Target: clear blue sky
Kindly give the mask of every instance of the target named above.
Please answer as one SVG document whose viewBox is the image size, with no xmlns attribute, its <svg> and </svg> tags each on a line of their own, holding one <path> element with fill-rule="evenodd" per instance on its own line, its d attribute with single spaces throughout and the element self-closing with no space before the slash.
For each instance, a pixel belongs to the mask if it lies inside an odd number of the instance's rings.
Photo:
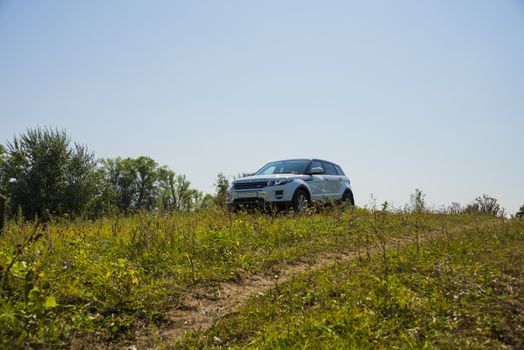
<svg viewBox="0 0 524 350">
<path fill-rule="evenodd" d="M 372 192 L 379 202 L 387 200 L 398 206 L 405 204 L 416 187 L 426 193 L 427 202 L 437 206 L 455 201 L 466 203 L 484 193 L 497 197 L 511 213 L 524 203 L 524 1 L 150 1 L 30 1 L 0 0 L 0 144 L 31 127 L 46 126 L 66 129 L 76 141 L 86 144 L 99 157 L 147 155 L 189 177 L 194 187 L 211 193 L 217 172 L 233 175 L 245 171 L 254 171 L 268 161 L 296 157 L 321 157 L 341 164 L 352 180 L 357 204 L 367 204 Z"/>
</svg>

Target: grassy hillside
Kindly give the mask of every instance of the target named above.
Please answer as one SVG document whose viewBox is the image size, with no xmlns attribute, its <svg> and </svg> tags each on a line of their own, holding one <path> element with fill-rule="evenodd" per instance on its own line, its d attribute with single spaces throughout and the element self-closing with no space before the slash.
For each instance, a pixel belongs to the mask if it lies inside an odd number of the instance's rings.
<svg viewBox="0 0 524 350">
<path fill-rule="evenodd" d="M 504 223 L 486 228 L 463 229 L 459 233 L 438 235 L 435 239 L 422 243 L 418 248 L 413 244 L 387 253 L 385 259 L 378 253 L 369 260 L 355 261 L 300 276 L 285 284 L 272 289 L 266 295 L 254 297 L 240 313 L 220 323 L 204 334 L 196 333 L 177 344 L 176 348 L 217 347 L 276 349 L 274 348 L 355 349 L 427 348 L 520 349 L 524 347 L 524 227 L 522 223 Z"/>
<path fill-rule="evenodd" d="M 323 318 L 313 319 L 309 310 L 328 319 L 338 312 L 334 306 L 353 302 L 353 287 L 339 283 L 346 280 L 363 287 L 368 283 L 376 283 L 385 302 L 397 290 L 404 290 L 407 306 L 398 307 L 402 310 L 423 299 L 403 283 L 402 277 L 425 280 L 422 267 L 398 267 L 407 251 L 391 257 L 391 249 L 407 239 L 418 242 L 419 252 L 405 262 L 413 265 L 432 250 L 422 245 L 423 237 L 436 230 L 446 237 L 443 243 L 451 240 L 455 232 L 469 226 L 471 239 L 487 234 L 484 228 L 489 224 L 494 225 L 505 243 L 492 253 L 493 270 L 503 263 L 499 250 L 513 248 L 512 259 L 518 259 L 522 253 L 522 226 L 483 216 L 418 213 L 414 214 L 352 209 L 302 215 L 282 215 L 276 216 L 215 211 L 186 214 L 143 213 L 128 217 L 115 217 L 92 221 L 59 219 L 43 225 L 11 221 L 6 233 L 0 237 L 1 308 L 0 313 L 0 347 L 5 348 L 34 347 L 74 347 L 119 344 L 126 341 L 132 343 L 137 334 L 147 334 L 167 324 L 166 312 L 173 309 L 184 309 L 184 296 L 197 288 L 214 291 L 222 281 L 242 282 L 247 276 L 285 268 L 295 262 L 306 262 L 322 252 L 358 251 L 364 262 L 352 267 L 352 273 L 343 275 L 344 269 L 322 272 L 315 284 L 299 279 L 253 302 L 239 316 L 226 322 L 237 322 L 241 334 L 225 334 L 226 324 L 211 330 L 222 343 L 209 343 L 212 338 L 196 336 L 183 343 L 189 347 L 194 345 L 253 344 L 264 347 L 301 343 L 312 328 L 319 334 L 310 339 L 311 344 L 321 344 L 326 337 Z M 364 322 L 354 331 L 367 332 L 371 326 L 378 327 L 371 316 L 362 314 L 344 327 Z M 297 335 L 281 333 L 280 328 L 285 324 L 271 321 L 288 313 Z M 446 270 L 450 268 L 454 251 L 442 252 Z M 400 322 L 396 327 L 384 325 L 384 330 L 396 335 L 404 327 Z M 388 252 L 383 260 L 367 260 L 369 256 L 381 256 L 384 247 Z M 339 281 L 332 286 L 333 292 L 323 292 L 331 281 Z M 338 337 L 341 343 L 351 344 L 353 338 Z M 378 298 L 371 295 L 372 304 L 365 308 L 372 310 Z M 341 317 L 342 326 L 351 309 L 340 309 L 348 314 Z M 484 249 L 482 244 L 475 243 L 470 250 Z M 396 312 L 394 308 L 388 318 L 396 322 Z M 255 307 L 260 318 L 249 318 Z M 363 289 L 376 290 L 375 284 Z M 289 299 L 289 306 L 278 304 Z M 380 329 L 375 338 L 380 341 Z M 414 334 L 412 341 L 420 341 Z M 320 290 L 310 290 L 313 285 Z M 365 296 L 362 303 L 369 303 Z"/>
</svg>

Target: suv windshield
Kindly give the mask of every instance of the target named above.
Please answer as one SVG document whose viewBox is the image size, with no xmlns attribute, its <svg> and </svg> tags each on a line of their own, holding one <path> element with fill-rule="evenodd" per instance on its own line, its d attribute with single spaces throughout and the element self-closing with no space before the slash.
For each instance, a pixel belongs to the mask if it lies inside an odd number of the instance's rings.
<svg viewBox="0 0 524 350">
<path fill-rule="evenodd" d="M 281 161 L 273 162 L 267 164 L 255 173 L 255 175 L 260 175 L 283 174 L 303 174 L 306 168 L 309 163 L 309 160 L 289 160 L 285 161 Z"/>
</svg>

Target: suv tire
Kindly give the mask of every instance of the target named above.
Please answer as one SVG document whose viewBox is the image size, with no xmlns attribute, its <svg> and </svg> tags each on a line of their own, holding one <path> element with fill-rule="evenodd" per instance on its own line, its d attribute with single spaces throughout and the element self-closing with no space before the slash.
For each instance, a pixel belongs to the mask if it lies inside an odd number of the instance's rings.
<svg viewBox="0 0 524 350">
<path fill-rule="evenodd" d="M 347 205 L 354 206 L 354 198 L 352 192 L 348 190 L 349 191 L 344 192 L 344 193 L 341 200 L 342 204 Z"/>
<path fill-rule="evenodd" d="M 303 213 L 307 207 L 309 201 L 307 192 L 303 189 L 299 188 L 294 194 L 292 200 L 292 206 L 294 211 L 298 213 Z"/>
</svg>

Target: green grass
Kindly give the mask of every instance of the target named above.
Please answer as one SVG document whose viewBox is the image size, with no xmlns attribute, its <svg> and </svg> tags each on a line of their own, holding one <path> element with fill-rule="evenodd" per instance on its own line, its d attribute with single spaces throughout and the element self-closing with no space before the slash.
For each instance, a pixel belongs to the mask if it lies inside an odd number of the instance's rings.
<svg viewBox="0 0 524 350">
<path fill-rule="evenodd" d="M 371 260 L 355 261 L 299 276 L 289 282 L 271 290 L 264 296 L 256 296 L 237 314 L 221 322 L 205 333 L 196 332 L 177 344 L 175 348 L 196 348 L 219 347 L 268 349 L 297 348 L 326 349 L 424 348 L 455 349 L 459 348 L 482 349 L 520 349 L 524 347 L 524 222 L 501 222 L 488 228 L 465 229 L 458 233 L 444 234 L 420 244 L 419 249 L 413 244 L 387 252 L 385 261 L 380 254 L 373 255 Z"/>
<path fill-rule="evenodd" d="M 373 213 L 364 209 L 336 210 L 308 215 L 282 215 L 276 216 L 242 213 L 231 215 L 226 212 L 212 210 L 191 214 L 142 213 L 127 217 L 106 218 L 95 221 L 58 219 L 44 226 L 12 220 L 6 233 L 0 237 L 0 348 L 50 348 L 113 343 L 134 338 L 137 330 L 162 326 L 166 320 L 165 315 L 167 310 L 181 305 L 183 295 L 198 287 L 215 288 L 220 281 L 238 280 L 252 274 L 280 268 L 295 261 L 306 261 L 321 252 L 345 251 L 359 249 L 364 256 L 378 243 L 394 238 L 401 239 L 437 229 L 447 231 L 466 225 L 473 227 L 501 220 L 479 216 L 433 214 L 427 213 L 412 214 L 381 212 Z"/>
</svg>

